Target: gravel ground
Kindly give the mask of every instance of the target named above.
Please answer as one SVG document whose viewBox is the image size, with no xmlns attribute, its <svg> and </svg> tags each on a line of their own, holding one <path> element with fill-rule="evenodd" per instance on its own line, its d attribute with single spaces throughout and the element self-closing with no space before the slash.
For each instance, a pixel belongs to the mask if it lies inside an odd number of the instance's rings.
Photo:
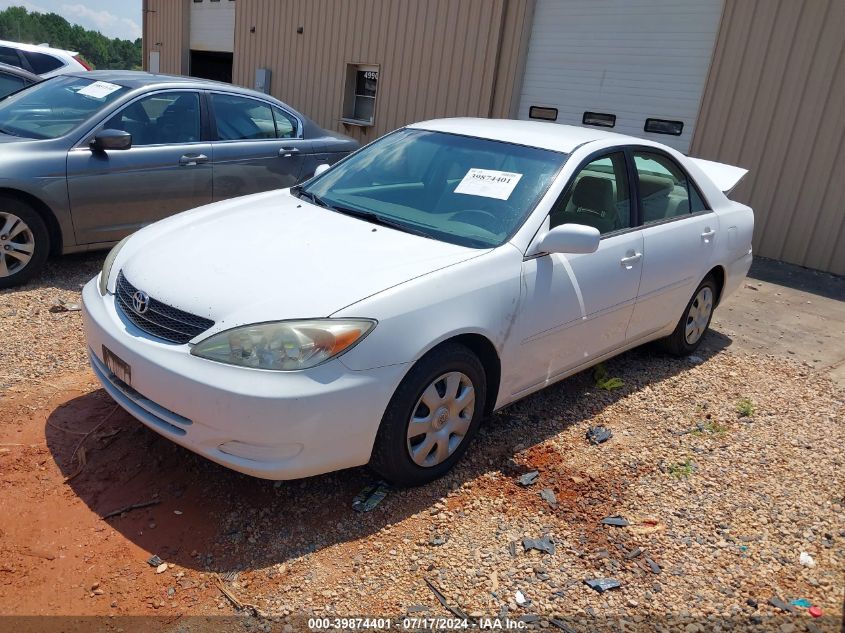
<svg viewBox="0 0 845 633">
<path fill-rule="evenodd" d="M 87 366 L 87 356 L 81 329 L 81 314 L 77 311 L 53 313 L 49 309 L 57 305 L 79 303 L 81 287 L 99 272 L 105 255 L 104 251 L 60 258 L 52 258 L 39 278 L 21 287 L 9 290 L 0 290 L 0 338 L 3 342 L 3 352 L 0 356 L 0 390 L 23 379 L 44 380 L 63 373 L 77 371 Z"/>
<path fill-rule="evenodd" d="M 262 613 L 280 617 L 282 630 L 306 630 L 303 615 L 449 616 L 425 580 L 440 590 L 448 605 L 474 616 L 504 614 L 547 629 L 552 615 L 578 630 L 612 627 L 616 620 L 691 633 L 739 625 L 788 632 L 841 629 L 845 584 L 845 393 L 803 364 L 780 358 L 731 352 L 725 335 L 711 333 L 695 361 L 669 359 L 646 347 L 607 362 L 608 373 L 625 381 L 619 390 L 599 390 L 588 371 L 501 411 L 485 426 L 463 463 L 445 478 L 422 488 L 394 491 L 369 514 L 351 511 L 351 499 L 371 478 L 364 468 L 293 482 L 275 483 L 252 479 L 211 464 L 147 430 L 112 405 L 85 369 L 79 313 L 49 313 L 55 299 L 78 302 L 78 286 L 96 273 L 101 257 L 88 256 L 60 262 L 65 272 L 22 290 L 0 293 L 0 333 L 13 347 L 0 361 L 0 442 L 0 507 L 16 509 L 0 514 L 0 599 L 4 613 L 226 615 L 236 612 L 217 587 L 218 579 L 232 596 Z M 86 468 L 66 484 L 63 479 L 77 470 L 72 453 L 81 435 L 106 420 L 88 442 Z M 802 606 L 789 614 L 769 604 L 772 597 L 788 603 L 804 597 L 826 615 L 814 620 Z M 594 425 L 607 425 L 615 435 L 603 445 L 588 445 L 584 433 Z M 594 577 L 616 579 L 621 586 L 600 595 L 583 582 Z M 524 551 L 523 540 L 549 536 L 555 552 Z M 108 511 L 153 498 L 155 505 L 104 520 Z M 145 559 L 156 553 L 173 566 L 158 575 Z M 601 525 L 602 518 L 619 515 L 629 524 L 623 527 Z M 535 469 L 537 482 L 521 487 L 516 478 Z M 811 567 L 800 563 L 802 551 L 812 556 Z"/>
</svg>

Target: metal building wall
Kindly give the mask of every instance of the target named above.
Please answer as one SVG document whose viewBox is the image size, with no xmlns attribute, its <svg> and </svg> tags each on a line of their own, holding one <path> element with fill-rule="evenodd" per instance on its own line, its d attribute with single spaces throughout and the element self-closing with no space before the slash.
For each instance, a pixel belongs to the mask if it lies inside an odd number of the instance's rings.
<svg viewBox="0 0 845 633">
<path fill-rule="evenodd" d="M 458 116 L 507 117 L 513 113 L 513 79 L 530 33 L 532 0 L 237 0 L 233 82 L 251 87 L 256 69 L 265 66 L 272 70 L 271 93 L 307 114 L 324 127 L 339 130 L 366 142 L 409 122 L 435 117 Z M 341 124 L 346 63 L 376 64 L 381 66 L 374 127 L 367 128 Z"/>
<path fill-rule="evenodd" d="M 756 254 L 845 275 L 845 85 L 845 0 L 727 0 L 691 153 L 709 159 L 740 165 L 752 170 L 731 196 L 752 206 L 756 215 L 754 246 Z"/>
<path fill-rule="evenodd" d="M 189 74 L 189 16 L 191 0 L 143 0 L 143 69 L 148 69 L 150 50 L 160 51 L 160 72 L 168 74 Z"/>
</svg>

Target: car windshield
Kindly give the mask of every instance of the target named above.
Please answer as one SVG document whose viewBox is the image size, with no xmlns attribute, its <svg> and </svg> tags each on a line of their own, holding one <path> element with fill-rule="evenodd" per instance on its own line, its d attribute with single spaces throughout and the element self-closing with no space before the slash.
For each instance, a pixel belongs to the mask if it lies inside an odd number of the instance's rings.
<svg viewBox="0 0 845 633">
<path fill-rule="evenodd" d="M 501 245 L 516 231 L 546 191 L 568 156 L 562 153 L 503 142 L 446 133 L 412 129 L 402 129 L 374 142 L 302 188 L 294 189 L 294 193 L 321 205 L 380 224 L 386 224 L 405 231 L 456 244 L 476 248 L 488 248 Z"/>
<path fill-rule="evenodd" d="M 62 76 L 47 80 L 8 97 L 0 102 L 0 133 L 29 138 L 40 139 L 57 138 L 73 130 L 99 110 L 124 94 L 128 88 L 104 81 L 99 81 L 73 76 Z"/>
</svg>

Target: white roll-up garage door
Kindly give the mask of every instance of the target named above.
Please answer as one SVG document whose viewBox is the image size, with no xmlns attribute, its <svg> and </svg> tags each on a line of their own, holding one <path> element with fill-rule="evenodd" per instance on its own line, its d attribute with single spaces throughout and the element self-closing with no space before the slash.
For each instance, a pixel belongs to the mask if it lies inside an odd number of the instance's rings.
<svg viewBox="0 0 845 633">
<path fill-rule="evenodd" d="M 550 118 L 556 115 L 559 123 L 582 125 L 586 112 L 605 116 L 589 117 L 600 122 L 613 123 L 612 131 L 654 139 L 686 152 L 689 148 L 714 47 L 722 10 L 722 0 L 537 0 L 519 107 L 519 118 L 528 119 L 533 105 L 535 116 Z M 654 119 L 650 125 L 675 132 L 682 122 L 681 135 L 652 133 L 644 130 L 647 119 Z"/>
<path fill-rule="evenodd" d="M 196 51 L 233 52 L 234 46 L 235 12 L 237 3 L 233 0 L 193 0 L 191 4 L 190 25 L 190 49 Z"/>
</svg>

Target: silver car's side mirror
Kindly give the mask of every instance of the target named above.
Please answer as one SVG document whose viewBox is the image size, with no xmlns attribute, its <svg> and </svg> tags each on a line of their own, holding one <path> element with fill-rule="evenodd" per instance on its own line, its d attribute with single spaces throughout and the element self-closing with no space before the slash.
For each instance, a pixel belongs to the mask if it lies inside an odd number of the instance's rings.
<svg viewBox="0 0 845 633">
<path fill-rule="evenodd" d="M 595 252 L 598 248 L 600 243 L 600 231 L 594 227 L 578 224 L 564 224 L 553 228 L 540 238 L 534 251 L 538 253 L 554 253 L 583 254 Z"/>
<path fill-rule="evenodd" d="M 326 171 L 330 168 L 330 165 L 326 164 L 321 164 L 316 167 L 314 174 L 315 177 L 320 175 Z"/>
<path fill-rule="evenodd" d="M 132 135 L 126 131 L 113 129 L 105 129 L 98 132 L 90 142 L 89 146 L 92 151 L 101 152 L 112 150 L 127 150 L 131 148 L 132 144 Z"/>
</svg>

